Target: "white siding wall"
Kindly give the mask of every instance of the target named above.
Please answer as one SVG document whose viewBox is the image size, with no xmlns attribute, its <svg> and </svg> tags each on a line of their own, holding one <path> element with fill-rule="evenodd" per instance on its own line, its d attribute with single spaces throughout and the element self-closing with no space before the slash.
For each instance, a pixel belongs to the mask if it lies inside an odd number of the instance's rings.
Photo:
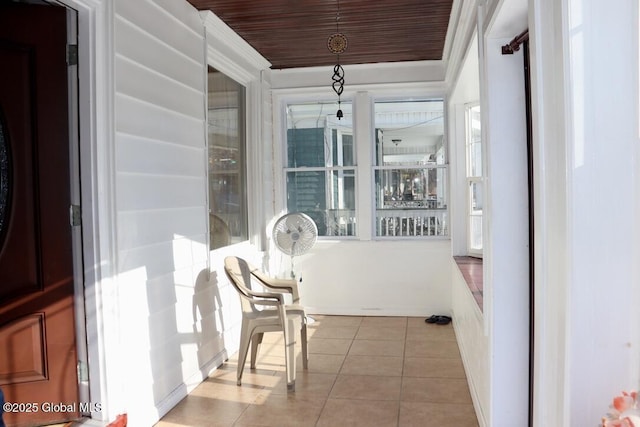
<svg viewBox="0 0 640 427">
<path fill-rule="evenodd" d="M 115 188 L 117 236 L 116 241 L 118 304 L 118 314 L 122 356 L 119 366 L 110 368 L 120 370 L 122 381 L 122 397 L 111 396 L 119 405 L 118 412 L 128 412 L 131 425 L 150 425 L 182 396 L 189 384 L 201 380 L 201 370 L 223 348 L 222 336 L 216 332 L 220 326 L 213 309 L 216 295 L 215 276 L 208 280 L 206 183 L 205 162 L 205 62 L 204 29 L 198 12 L 185 2 L 169 0 L 117 0 L 115 4 L 114 32 L 115 128 Z"/>
<path fill-rule="evenodd" d="M 456 335 L 476 413 L 481 427 L 489 427 L 489 410 L 491 390 L 490 383 L 490 372 L 489 335 L 484 332 L 484 318 L 463 276 L 455 262 L 451 262 L 452 268 L 452 302 L 454 318 L 454 324 Z"/>
</svg>

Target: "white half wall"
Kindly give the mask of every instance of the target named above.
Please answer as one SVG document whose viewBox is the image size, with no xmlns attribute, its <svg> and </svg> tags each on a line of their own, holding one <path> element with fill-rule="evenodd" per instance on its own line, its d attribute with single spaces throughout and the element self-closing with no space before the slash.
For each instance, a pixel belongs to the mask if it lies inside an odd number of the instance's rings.
<svg viewBox="0 0 640 427">
<path fill-rule="evenodd" d="M 450 242 L 446 240 L 419 242 L 403 240 L 382 242 L 374 241 L 319 241 L 310 252 L 294 259 L 294 270 L 303 280 L 301 287 L 301 300 L 310 313 L 347 315 L 424 316 L 428 314 L 447 314 L 451 312 L 451 263 Z M 283 270 L 289 268 L 290 257 L 280 257 Z"/>
<path fill-rule="evenodd" d="M 456 263 L 452 261 L 452 309 L 454 317 L 454 326 L 457 340 L 463 362 L 472 399 L 480 427 L 489 427 L 489 414 L 491 389 L 490 374 L 491 359 L 489 354 L 490 346 L 490 338 L 484 329 L 484 317 L 468 286 L 466 281 Z"/>
</svg>

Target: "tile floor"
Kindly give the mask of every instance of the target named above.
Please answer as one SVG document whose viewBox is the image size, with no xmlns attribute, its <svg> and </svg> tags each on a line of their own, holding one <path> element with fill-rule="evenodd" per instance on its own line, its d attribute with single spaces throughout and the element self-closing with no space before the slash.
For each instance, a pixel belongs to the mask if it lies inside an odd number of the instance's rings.
<svg viewBox="0 0 640 427">
<path fill-rule="evenodd" d="M 408 427 L 478 427 L 452 325 L 425 324 L 424 318 L 327 316 L 312 315 L 314 322 L 309 325 L 309 368 L 305 372 L 298 357 L 296 391 L 287 393 L 282 333 L 266 333 L 255 371 L 251 370 L 247 361 L 241 387 L 236 386 L 237 358 L 233 357 L 218 369 L 157 423 L 155 427 L 291 426 L 344 427 L 349 426 L 383 427 L 387 426 Z"/>
</svg>

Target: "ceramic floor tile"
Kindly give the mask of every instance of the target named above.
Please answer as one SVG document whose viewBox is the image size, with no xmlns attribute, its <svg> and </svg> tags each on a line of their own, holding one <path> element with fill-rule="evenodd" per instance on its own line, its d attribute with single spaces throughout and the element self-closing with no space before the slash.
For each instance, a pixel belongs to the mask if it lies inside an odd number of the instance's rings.
<svg viewBox="0 0 640 427">
<path fill-rule="evenodd" d="M 334 327 L 339 326 L 359 327 L 364 317 L 356 316 L 338 316 L 316 315 L 312 314 L 307 317 L 310 317 L 314 320 L 309 323 L 309 327 L 314 328 L 330 326 Z"/>
<path fill-rule="evenodd" d="M 403 356 L 404 352 L 404 341 L 376 340 L 371 340 L 360 339 L 354 340 L 349 350 L 349 355 L 365 355 L 388 356 Z"/>
<path fill-rule="evenodd" d="M 431 358 L 406 358 L 404 361 L 403 376 L 410 377 L 454 378 L 466 378 L 463 364 L 461 360 L 456 358 L 447 358 L 443 359 Z"/>
<path fill-rule="evenodd" d="M 364 375 L 339 375 L 330 394 L 330 398 L 342 399 L 375 400 L 399 400 L 400 395 L 402 377 L 384 377 Z"/>
<path fill-rule="evenodd" d="M 459 350 L 456 341 L 438 340 L 421 340 L 417 341 L 411 340 L 407 340 L 405 347 L 405 357 L 408 358 L 412 357 L 425 358 L 460 358 Z"/>
<path fill-rule="evenodd" d="M 404 401 L 423 402 L 438 403 L 471 403 L 471 399 L 466 379 L 444 378 L 419 378 L 403 377 L 401 400 Z"/>
<path fill-rule="evenodd" d="M 308 344 L 308 350 L 309 354 L 331 354 L 346 355 L 350 348 L 352 343 L 351 339 L 334 339 L 314 337 Z"/>
<path fill-rule="evenodd" d="M 305 371 L 300 371 L 296 373 L 295 390 L 296 396 L 306 398 L 327 398 L 337 378 L 337 374 L 316 373 Z M 278 375 L 279 381 L 274 387 L 267 391 L 274 394 L 287 394 L 286 377 L 284 372 Z M 268 390 L 265 388 L 262 394 Z"/>
<path fill-rule="evenodd" d="M 358 326 L 328 326 L 326 327 L 321 327 L 315 328 L 312 338 L 326 338 L 349 339 L 353 339 L 358 331 Z"/>
<path fill-rule="evenodd" d="M 234 425 L 238 427 L 249 426 L 290 427 L 311 427 L 315 426 L 321 411 L 326 401 L 325 399 L 308 399 L 297 397 L 293 392 L 285 395 L 278 395 L 274 394 L 265 396 L 263 400 L 257 400 L 255 404 L 250 405 L 243 413 Z"/>
<path fill-rule="evenodd" d="M 407 340 L 443 340 L 456 341 L 455 331 L 451 324 L 447 325 L 439 325 L 427 324 L 423 322 L 423 324 L 419 326 L 409 326 L 407 329 Z"/>
<path fill-rule="evenodd" d="M 406 335 L 406 327 L 402 326 L 394 327 L 372 326 L 361 326 L 358 330 L 355 339 L 382 340 L 404 340 Z"/>
<path fill-rule="evenodd" d="M 426 325 L 425 320 L 425 319 L 430 316 L 427 316 L 423 317 L 408 317 L 407 320 L 407 326 L 408 328 L 415 327 L 421 327 L 425 325 Z"/>
<path fill-rule="evenodd" d="M 362 427 L 396 427 L 398 423 L 399 405 L 398 401 L 377 401 L 346 399 L 328 399 L 323 409 L 316 427 L 334 427 L 339 426 Z"/>
<path fill-rule="evenodd" d="M 249 406 L 249 404 L 227 400 L 199 397 L 188 395 L 163 418 L 164 421 L 178 423 L 182 420 L 191 420 L 191 422 L 200 422 L 201 425 L 207 422 L 234 423 Z"/>
<path fill-rule="evenodd" d="M 364 317 L 360 325 L 362 327 L 383 327 L 402 328 L 406 328 L 407 324 L 407 317 L 378 317 L 372 316 L 370 317 Z"/>
<path fill-rule="evenodd" d="M 341 374 L 356 375 L 398 376 L 402 376 L 403 366 L 403 358 L 395 356 L 370 356 L 348 355 L 346 358 L 340 371 Z"/>
<path fill-rule="evenodd" d="M 314 354 L 309 356 L 308 367 L 308 371 L 314 373 L 322 373 L 337 374 L 340 370 L 344 361 L 345 357 L 344 355 L 336 355 Z M 298 371 L 302 370 L 302 363 L 297 361 L 296 366 Z"/>
<path fill-rule="evenodd" d="M 469 404 L 438 404 L 418 402 L 400 402 L 400 414 L 398 427 L 478 427 L 478 423 L 473 405 Z"/>
</svg>

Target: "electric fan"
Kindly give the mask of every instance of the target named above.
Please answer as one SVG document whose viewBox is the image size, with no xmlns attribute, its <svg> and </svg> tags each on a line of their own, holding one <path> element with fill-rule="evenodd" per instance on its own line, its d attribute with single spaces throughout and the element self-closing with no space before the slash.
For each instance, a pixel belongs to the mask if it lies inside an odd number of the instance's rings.
<svg viewBox="0 0 640 427">
<path fill-rule="evenodd" d="M 316 243 L 318 232 L 317 227 L 314 221 L 306 214 L 299 212 L 295 212 L 284 215 L 277 220 L 272 231 L 272 237 L 275 244 L 278 249 L 285 254 L 291 256 L 291 276 L 295 277 L 293 266 L 293 257 L 300 255 L 308 251 Z"/>
</svg>

